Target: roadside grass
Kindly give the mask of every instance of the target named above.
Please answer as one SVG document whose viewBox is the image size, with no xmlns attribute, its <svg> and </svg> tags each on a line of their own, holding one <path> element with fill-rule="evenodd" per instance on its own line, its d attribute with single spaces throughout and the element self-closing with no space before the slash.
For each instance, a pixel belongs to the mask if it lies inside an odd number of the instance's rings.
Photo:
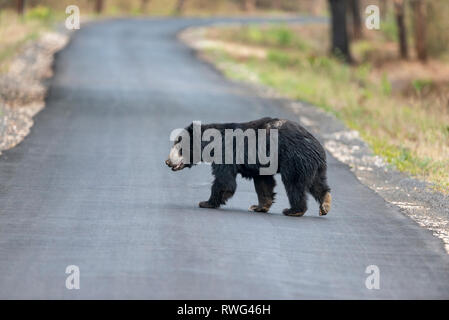
<svg viewBox="0 0 449 320">
<path fill-rule="evenodd" d="M 10 60 L 23 46 L 25 44 L 32 40 L 37 39 L 42 32 L 49 29 L 61 15 L 44 6 L 38 6 L 27 11 L 24 17 L 19 16 L 12 10 L 4 10 L 0 11 L 0 73 L 7 71 Z"/>
<path fill-rule="evenodd" d="M 231 78 L 248 81 L 256 81 L 276 89 L 281 93 L 293 98 L 309 102 L 333 114 L 344 122 L 349 128 L 359 131 L 364 140 L 370 145 L 374 153 L 380 155 L 397 169 L 429 182 L 439 191 L 449 192 L 449 112 L 446 100 L 438 101 L 432 95 L 428 96 L 421 94 L 432 85 L 431 79 L 410 79 L 410 85 L 413 94 L 404 94 L 395 91 L 388 70 L 381 69 L 380 76 L 378 68 L 367 59 L 355 66 L 347 66 L 336 59 L 328 56 L 324 47 L 326 34 L 317 35 L 322 31 L 300 31 L 282 26 L 252 26 L 212 28 L 206 36 L 219 40 L 237 42 L 266 49 L 266 58 L 243 56 L 216 48 L 206 52 L 210 59 L 223 66 L 224 73 Z M 369 45 L 361 43 L 358 50 L 366 55 L 369 50 Z"/>
<path fill-rule="evenodd" d="M 255 15 L 286 15 L 286 12 L 267 8 L 259 9 L 254 10 L 250 13 L 242 11 L 242 6 L 237 1 L 221 0 L 193 0 L 185 1 L 182 12 L 176 12 L 178 0 L 150 0 L 145 2 L 141 0 L 108 0 L 102 15 L 107 16 L 121 16 L 125 15 L 140 16 L 148 15 L 155 16 L 186 16 L 205 17 L 213 15 L 229 16 L 246 14 Z"/>
</svg>

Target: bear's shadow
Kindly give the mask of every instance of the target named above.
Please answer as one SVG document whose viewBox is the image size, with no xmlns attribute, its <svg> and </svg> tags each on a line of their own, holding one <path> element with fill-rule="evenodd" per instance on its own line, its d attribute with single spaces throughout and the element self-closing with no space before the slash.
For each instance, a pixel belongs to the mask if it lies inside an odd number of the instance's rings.
<svg viewBox="0 0 449 320">
<path fill-rule="evenodd" d="M 282 214 L 282 205 L 281 208 L 272 208 L 269 212 L 265 213 L 261 212 L 254 212 L 244 208 L 231 205 L 232 206 L 226 206 L 215 209 L 201 208 L 197 205 L 187 206 L 180 204 L 172 204 L 168 205 L 168 207 L 165 203 L 162 207 L 165 209 L 173 210 L 182 214 L 184 210 L 192 211 L 200 213 L 217 214 L 243 214 L 248 215 L 261 216 L 269 218 L 281 218 L 307 220 L 314 219 L 326 221 L 326 216 L 319 216 L 317 207 L 313 203 L 311 206 L 305 214 L 305 215 L 300 217 L 288 216 Z"/>
<path fill-rule="evenodd" d="M 308 220 L 311 219 L 326 220 L 324 216 L 314 215 L 309 211 L 305 213 L 305 215 L 300 217 L 288 216 L 276 211 L 264 213 L 262 212 L 255 212 L 239 208 L 227 207 L 229 208 L 208 209 L 202 208 L 198 208 L 198 210 L 208 211 L 212 214 L 223 213 L 230 214 L 228 213 L 243 214 L 256 215 L 260 216 L 277 218 L 300 219 L 304 219 Z"/>
</svg>

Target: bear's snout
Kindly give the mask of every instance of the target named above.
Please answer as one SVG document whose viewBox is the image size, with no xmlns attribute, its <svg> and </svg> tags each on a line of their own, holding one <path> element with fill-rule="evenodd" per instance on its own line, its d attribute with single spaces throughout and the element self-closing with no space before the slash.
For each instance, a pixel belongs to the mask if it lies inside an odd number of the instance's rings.
<svg viewBox="0 0 449 320">
<path fill-rule="evenodd" d="M 166 159 L 168 160 L 165 160 L 166 165 L 171 168 L 172 171 L 177 171 L 182 169 L 186 166 L 181 162 L 177 164 L 176 165 L 171 162 L 170 159 Z"/>
</svg>

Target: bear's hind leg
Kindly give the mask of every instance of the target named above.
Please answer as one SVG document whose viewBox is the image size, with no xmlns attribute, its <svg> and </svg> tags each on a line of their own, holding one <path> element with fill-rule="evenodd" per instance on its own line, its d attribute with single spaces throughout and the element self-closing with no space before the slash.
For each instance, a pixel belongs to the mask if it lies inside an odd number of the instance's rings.
<svg viewBox="0 0 449 320">
<path fill-rule="evenodd" d="M 274 201 L 275 194 L 273 191 L 276 184 L 274 177 L 269 175 L 262 175 L 253 177 L 254 183 L 258 198 L 258 205 L 252 205 L 249 209 L 250 211 L 261 212 L 268 212 L 270 208 Z"/>
<path fill-rule="evenodd" d="M 237 186 L 236 181 L 236 175 L 231 173 L 227 174 L 222 173 L 219 175 L 215 175 L 215 179 L 211 189 L 211 193 L 210 197 L 208 201 L 203 201 L 199 203 L 199 207 L 204 208 L 217 208 L 221 205 L 224 205 L 228 199 L 232 197 L 235 192 Z"/>
<path fill-rule="evenodd" d="M 304 215 L 307 210 L 307 198 L 305 190 L 305 186 L 299 177 L 293 176 L 289 176 L 286 174 L 281 173 L 282 178 L 291 207 L 283 210 L 283 214 L 290 216 L 300 216 Z"/>
<path fill-rule="evenodd" d="M 325 215 L 330 211 L 331 207 L 331 200 L 330 188 L 327 183 L 326 171 L 325 168 L 317 172 L 317 176 L 314 181 L 310 188 L 310 192 L 316 200 L 320 205 L 319 214 L 320 216 Z"/>
</svg>

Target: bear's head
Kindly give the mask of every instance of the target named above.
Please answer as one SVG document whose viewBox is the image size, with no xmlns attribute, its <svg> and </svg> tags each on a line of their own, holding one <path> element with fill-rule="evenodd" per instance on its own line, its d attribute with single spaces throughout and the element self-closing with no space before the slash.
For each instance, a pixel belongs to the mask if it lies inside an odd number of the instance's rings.
<svg viewBox="0 0 449 320">
<path fill-rule="evenodd" d="M 171 149 L 167 160 L 165 161 L 166 165 L 170 167 L 172 171 L 177 171 L 181 170 L 185 168 L 191 168 L 195 164 L 192 157 L 193 153 L 193 145 L 192 141 L 193 133 L 193 124 L 191 124 L 183 130 L 178 131 L 174 140 L 174 143 Z"/>
</svg>

